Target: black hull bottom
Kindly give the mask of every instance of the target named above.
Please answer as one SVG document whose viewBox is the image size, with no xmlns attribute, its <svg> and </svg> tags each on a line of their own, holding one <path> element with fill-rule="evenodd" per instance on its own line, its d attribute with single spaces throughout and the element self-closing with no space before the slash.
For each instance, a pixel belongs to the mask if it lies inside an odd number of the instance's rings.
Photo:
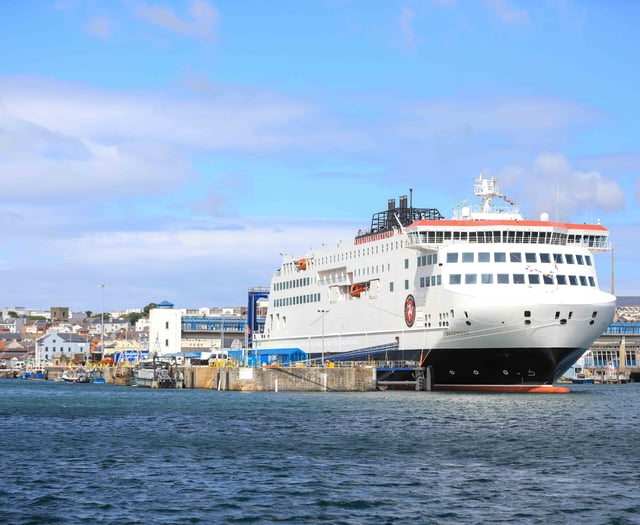
<svg viewBox="0 0 640 525">
<path fill-rule="evenodd" d="M 415 379 L 415 371 L 407 367 L 396 366 L 399 362 L 415 363 L 429 371 L 430 379 L 433 389 L 463 390 L 472 385 L 474 390 L 490 389 L 501 390 L 495 387 L 507 387 L 552 385 L 580 356 L 585 350 L 574 348 L 525 348 L 503 349 L 450 349 L 435 349 L 430 351 L 412 350 L 388 350 L 383 353 L 373 354 L 367 357 L 378 364 L 386 362 L 397 364 L 390 367 L 385 379 L 402 381 Z M 340 360 L 339 356 L 329 356 L 329 360 Z"/>
</svg>

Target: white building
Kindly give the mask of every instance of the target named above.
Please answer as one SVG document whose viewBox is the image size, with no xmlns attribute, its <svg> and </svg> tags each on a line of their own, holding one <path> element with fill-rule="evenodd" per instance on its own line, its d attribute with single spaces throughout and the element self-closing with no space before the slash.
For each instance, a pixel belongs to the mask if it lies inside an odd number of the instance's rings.
<svg viewBox="0 0 640 525">
<path fill-rule="evenodd" d="M 82 355 L 82 359 L 85 363 L 89 360 L 90 352 L 90 345 L 87 339 L 76 334 L 72 333 L 51 332 L 37 340 L 36 349 L 36 363 L 52 363 L 61 361 L 63 355 L 69 360 L 77 360 L 79 355 Z"/>
<path fill-rule="evenodd" d="M 157 353 L 158 355 L 180 353 L 181 349 L 182 313 L 180 309 L 176 309 L 173 304 L 166 301 L 157 304 L 157 308 L 151 309 L 149 317 L 149 351 L 150 355 Z"/>
<path fill-rule="evenodd" d="M 148 331 L 150 327 L 150 322 L 148 318 L 144 317 L 136 321 L 135 327 L 135 331 L 137 332 L 141 332 Z"/>
</svg>

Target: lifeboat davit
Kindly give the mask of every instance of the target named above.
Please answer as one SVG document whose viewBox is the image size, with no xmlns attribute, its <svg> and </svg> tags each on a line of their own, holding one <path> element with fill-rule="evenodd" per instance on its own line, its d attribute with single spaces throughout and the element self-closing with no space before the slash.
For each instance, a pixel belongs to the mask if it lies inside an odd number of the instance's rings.
<svg viewBox="0 0 640 525">
<path fill-rule="evenodd" d="M 363 283 L 355 283 L 351 285 L 350 290 L 350 295 L 353 297 L 358 297 L 367 290 L 366 285 Z"/>
</svg>

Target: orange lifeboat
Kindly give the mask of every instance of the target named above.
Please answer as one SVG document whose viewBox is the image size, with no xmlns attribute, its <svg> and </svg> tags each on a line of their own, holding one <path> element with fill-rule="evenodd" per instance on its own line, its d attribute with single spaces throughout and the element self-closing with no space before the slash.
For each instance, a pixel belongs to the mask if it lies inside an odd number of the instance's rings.
<svg viewBox="0 0 640 525">
<path fill-rule="evenodd" d="M 306 270 L 307 266 L 307 259 L 305 258 L 301 258 L 296 261 L 296 267 L 298 271 L 302 271 Z"/>
<path fill-rule="evenodd" d="M 360 297 L 361 294 L 367 290 L 366 285 L 363 283 L 355 283 L 351 285 L 350 290 L 350 295 L 353 297 Z"/>
</svg>

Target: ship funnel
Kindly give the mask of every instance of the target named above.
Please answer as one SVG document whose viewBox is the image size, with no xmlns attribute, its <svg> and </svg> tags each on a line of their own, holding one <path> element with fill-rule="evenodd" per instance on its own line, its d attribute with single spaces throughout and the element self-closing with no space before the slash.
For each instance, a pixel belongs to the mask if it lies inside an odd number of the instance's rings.
<svg viewBox="0 0 640 525">
<path fill-rule="evenodd" d="M 407 197 L 406 195 L 402 195 L 399 199 L 399 205 L 400 209 L 406 209 L 407 207 Z"/>
<path fill-rule="evenodd" d="M 395 204 L 395 198 L 390 198 L 392 199 L 388 199 L 388 211 L 392 211 L 395 210 L 396 205 Z"/>
</svg>

